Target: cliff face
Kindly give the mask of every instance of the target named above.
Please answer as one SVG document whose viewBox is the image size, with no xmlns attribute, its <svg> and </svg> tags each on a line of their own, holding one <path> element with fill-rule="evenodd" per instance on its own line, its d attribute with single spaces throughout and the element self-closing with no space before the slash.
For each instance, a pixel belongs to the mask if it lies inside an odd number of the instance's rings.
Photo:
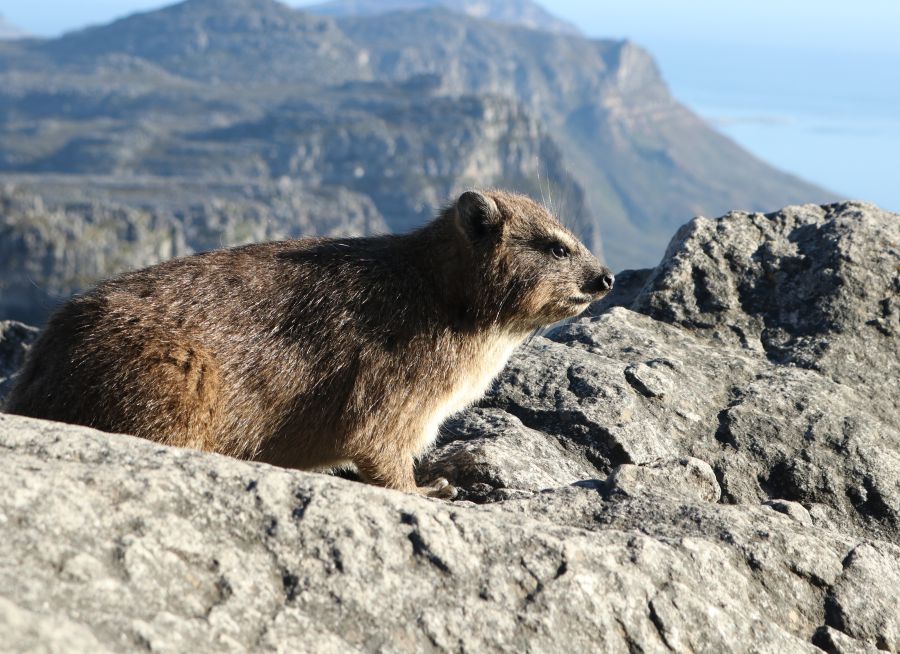
<svg viewBox="0 0 900 654">
<path fill-rule="evenodd" d="M 494 96 L 451 97 L 433 94 L 434 77 L 423 76 L 404 83 L 360 83 L 319 95 L 313 100 L 297 100 L 285 104 L 257 119 L 191 135 L 202 147 L 186 147 L 173 155 L 162 153 L 139 164 L 145 171 L 159 175 L 177 166 L 203 171 L 203 176 L 231 175 L 298 179 L 315 188 L 327 186 L 348 189 L 371 198 L 393 231 L 408 231 L 432 218 L 437 208 L 458 192 L 473 186 L 492 184 L 540 193 L 541 183 L 545 193 L 561 192 L 569 199 L 567 218 L 589 235 L 594 225 L 585 211 L 583 192 L 566 169 L 559 150 L 538 121 L 511 100 Z"/>
<path fill-rule="evenodd" d="M 67 651 L 186 650 L 412 651 L 493 650 L 851 652 L 900 651 L 900 422 L 897 411 L 900 328 L 897 306 L 900 217 L 864 204 L 793 207 L 771 215 L 735 213 L 717 220 L 695 219 L 678 232 L 656 269 L 626 274 L 631 290 L 593 307 L 597 316 L 573 322 L 520 347 L 483 402 L 446 423 L 442 440 L 418 467 L 422 482 L 444 474 L 461 489 L 461 500 L 450 503 L 399 494 L 341 479 L 166 448 L 132 438 L 0 415 L 0 539 L 0 618 L 7 645 L 16 651 L 63 642 Z"/>
<path fill-rule="evenodd" d="M 308 190 L 291 183 L 225 184 L 213 185 L 144 178 L 128 181 L 94 178 L 86 190 L 80 179 L 47 176 L 19 177 L 0 186 L 0 305 L 6 317 L 40 325 L 59 303 L 104 278 L 178 256 L 230 245 L 312 235 L 363 235 L 388 231 L 382 216 L 368 198 L 340 188 Z"/>
</svg>

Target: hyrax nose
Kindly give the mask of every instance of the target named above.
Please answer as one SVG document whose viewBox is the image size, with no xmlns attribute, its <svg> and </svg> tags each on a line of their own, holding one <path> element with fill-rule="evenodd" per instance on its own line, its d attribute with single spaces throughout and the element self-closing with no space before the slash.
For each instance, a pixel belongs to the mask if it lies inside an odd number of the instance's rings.
<svg viewBox="0 0 900 654">
<path fill-rule="evenodd" d="M 612 289 L 614 283 L 615 277 L 609 270 L 604 268 L 587 283 L 584 289 L 586 292 L 594 294 L 607 292 Z"/>
</svg>

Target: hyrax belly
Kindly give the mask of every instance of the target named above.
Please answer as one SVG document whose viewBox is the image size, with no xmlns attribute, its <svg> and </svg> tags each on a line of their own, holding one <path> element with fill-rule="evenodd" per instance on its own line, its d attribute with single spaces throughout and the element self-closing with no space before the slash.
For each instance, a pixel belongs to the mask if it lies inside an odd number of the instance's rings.
<svg viewBox="0 0 900 654">
<path fill-rule="evenodd" d="M 488 337 L 475 355 L 461 365 L 455 372 L 452 387 L 428 405 L 428 413 L 417 444 L 417 454 L 431 446 L 438 437 L 441 424 L 449 417 L 469 407 L 482 398 L 493 380 L 502 370 L 516 346 L 521 342 L 522 337 L 508 334 L 493 334 Z"/>
</svg>

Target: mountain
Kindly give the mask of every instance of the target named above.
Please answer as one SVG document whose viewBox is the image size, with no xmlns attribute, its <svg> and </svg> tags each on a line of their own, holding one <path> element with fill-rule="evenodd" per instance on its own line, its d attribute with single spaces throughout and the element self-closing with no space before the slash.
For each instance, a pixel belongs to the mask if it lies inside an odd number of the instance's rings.
<svg viewBox="0 0 900 654">
<path fill-rule="evenodd" d="M 672 97 L 649 53 L 629 42 L 578 38 L 498 25 L 438 9 L 360 18 L 338 19 L 341 29 L 370 52 L 370 65 L 377 78 L 398 79 L 421 73 L 441 74 L 444 93 L 489 93 L 513 96 L 540 119 L 563 150 L 569 170 L 586 191 L 589 208 L 604 235 L 606 259 L 617 269 L 648 265 L 663 251 L 672 230 L 693 214 L 716 215 L 735 207 L 768 211 L 791 203 L 836 200 L 831 193 L 768 166 L 713 129 Z"/>
<path fill-rule="evenodd" d="M 299 12 L 272 0 L 189 0 L 159 10 L 133 15 L 106 25 L 85 29 L 42 44 L 37 50 L 49 56 L 54 63 L 93 62 L 105 56 L 129 56 L 153 63 L 175 75 L 209 84 L 222 81 L 287 82 L 327 79 L 330 84 L 365 76 L 365 67 L 360 63 L 359 48 L 349 41 L 331 20 Z"/>
<path fill-rule="evenodd" d="M 268 190 L 285 180 L 302 196 L 352 197 L 351 207 L 366 203 L 375 218 L 353 223 L 361 232 L 407 230 L 425 221 L 453 194 L 469 186 L 503 185 L 544 200 L 614 269 L 643 267 L 664 249 L 668 233 L 692 214 L 717 214 L 734 207 L 760 211 L 799 202 L 832 200 L 832 195 L 763 164 L 714 131 L 671 97 L 650 55 L 630 42 L 590 39 L 485 20 L 440 6 L 375 15 L 330 17 L 296 11 L 272 0 L 192 0 L 48 40 L 32 39 L 0 42 L 0 175 L 14 185 L 25 174 L 32 195 L 56 194 L 60 198 L 44 205 L 68 215 L 69 193 L 56 193 L 64 176 L 90 202 L 111 204 L 102 211 L 132 210 L 171 217 L 178 225 L 189 218 L 191 205 L 230 201 L 247 188 L 255 207 L 245 215 L 270 216 L 258 204 L 280 199 Z M 221 229 L 218 240 L 185 241 L 189 250 L 232 245 L 252 237 L 329 233 L 350 223 L 339 216 L 340 202 L 324 212 L 325 222 L 301 213 L 294 224 L 281 212 L 275 230 Z M 75 291 L 116 267 L 84 264 L 91 274 L 80 275 L 65 261 L 105 256 L 90 243 L 69 240 L 65 246 L 85 253 L 45 257 L 47 268 L 37 277 L 61 293 Z M 28 220 L 43 221 L 38 211 L 29 219 L 0 214 L 0 230 L 28 231 Z M 43 228 L 33 230 L 31 252 L 48 251 L 59 238 Z M 192 196 L 173 209 L 164 189 L 167 179 L 172 188 L 192 188 Z M 0 261 L 0 275 L 24 279 L 7 257 Z M 101 243 L 112 244 L 120 232 L 105 220 Z M 109 187 L 133 189 L 110 199 Z M 40 178 L 57 180 L 42 189 Z"/>
<path fill-rule="evenodd" d="M 11 39 L 16 39 L 26 37 L 26 33 L 14 25 L 10 23 L 0 14 L 0 40 Z"/>
<path fill-rule="evenodd" d="M 368 16 L 398 11 L 407 11 L 432 7 L 442 7 L 477 18 L 481 18 L 503 23 L 518 25 L 534 29 L 563 34 L 577 35 L 581 33 L 576 26 L 553 15 L 531 0 L 333 0 L 322 4 L 305 7 L 304 10 L 315 14 L 331 16 Z"/>
</svg>

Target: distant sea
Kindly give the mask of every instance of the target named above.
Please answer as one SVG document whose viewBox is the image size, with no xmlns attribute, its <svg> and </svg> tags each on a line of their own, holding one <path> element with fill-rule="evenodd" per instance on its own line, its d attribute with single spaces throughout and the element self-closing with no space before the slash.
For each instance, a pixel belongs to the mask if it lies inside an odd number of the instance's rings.
<svg viewBox="0 0 900 654">
<path fill-rule="evenodd" d="M 647 45 L 655 56 L 675 97 L 712 123 L 719 130 L 768 163 L 850 199 L 866 200 L 900 213 L 900 53 L 848 53 L 835 49 L 820 51 L 741 47 L 724 45 L 702 46 L 659 43 Z"/>
</svg>

